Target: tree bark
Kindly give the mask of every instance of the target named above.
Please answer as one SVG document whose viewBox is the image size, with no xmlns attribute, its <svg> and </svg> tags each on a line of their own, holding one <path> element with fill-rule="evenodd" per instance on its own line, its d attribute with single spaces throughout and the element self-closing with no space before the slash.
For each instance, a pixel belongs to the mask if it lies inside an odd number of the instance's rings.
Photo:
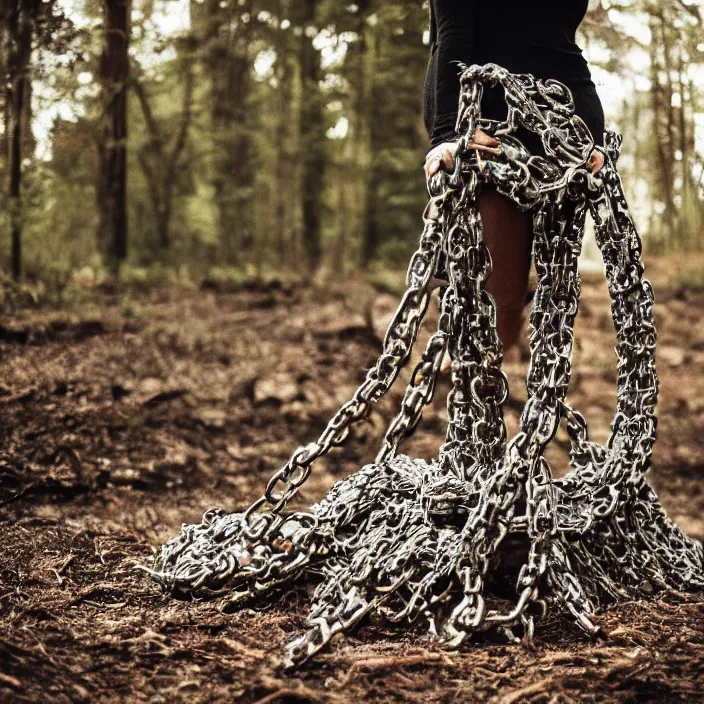
<svg viewBox="0 0 704 704">
<path fill-rule="evenodd" d="M 314 273 L 320 262 L 322 251 L 322 220 L 321 216 L 324 175 L 326 163 L 326 141 L 323 100 L 319 85 L 322 78 L 321 58 L 320 53 L 314 46 L 312 37 L 307 36 L 307 29 L 312 26 L 316 18 L 317 2 L 310 0 L 304 6 L 300 19 L 302 30 L 299 57 L 303 96 L 300 115 L 300 127 L 302 158 L 302 215 L 303 227 L 302 240 L 309 273 Z"/>
<path fill-rule="evenodd" d="M 653 136 L 656 142 L 657 158 L 657 177 L 656 182 L 661 192 L 665 208 L 662 220 L 667 229 L 666 235 L 662 239 L 665 251 L 672 248 L 676 229 L 675 209 L 673 186 L 673 169 L 672 140 L 670 115 L 672 110 L 671 104 L 671 95 L 667 90 L 667 85 L 663 86 L 660 80 L 660 74 L 665 71 L 664 56 L 669 49 L 665 46 L 660 47 L 657 43 L 653 42 L 650 49 L 651 67 L 651 103 L 654 127 Z M 665 21 L 661 13 L 658 11 L 651 14 L 650 28 L 654 37 L 662 33 Z M 660 48 L 663 53 L 662 61 L 659 53 Z"/>
<path fill-rule="evenodd" d="M 292 80 L 295 57 L 291 57 L 289 37 L 290 29 L 281 29 L 281 20 L 287 16 L 289 4 L 278 0 L 277 9 L 279 24 L 277 28 L 275 45 L 277 54 L 275 71 L 278 82 L 277 93 L 275 97 L 278 112 L 278 116 L 274 138 L 275 142 L 276 166 L 274 170 L 275 190 L 273 194 L 273 226 L 271 230 L 275 239 L 270 243 L 266 241 L 262 242 L 261 247 L 269 245 L 275 248 L 279 267 L 284 268 L 290 267 L 291 261 L 290 255 L 294 237 L 291 208 L 289 202 L 295 175 L 292 168 L 293 163 L 291 129 L 293 102 Z"/>
<path fill-rule="evenodd" d="M 11 229 L 11 265 L 12 275 L 15 280 L 19 280 L 21 276 L 21 253 L 22 217 L 21 208 L 22 146 L 22 122 L 21 118 L 24 95 L 25 77 L 20 77 L 16 82 L 13 92 L 13 106 L 11 148 L 10 161 L 10 184 L 9 193 L 11 205 L 12 220 Z"/>
<path fill-rule="evenodd" d="M 32 1 L 24 4 L 16 1 L 6 11 L 8 42 L 8 64 L 10 81 L 8 89 L 9 123 L 9 186 L 8 190 L 11 226 L 11 269 L 13 278 L 19 281 L 22 271 L 22 222 L 23 218 L 21 197 L 22 185 L 22 169 L 24 133 L 23 126 L 30 132 L 25 104 L 28 95 L 29 69 L 32 47 L 32 38 L 33 22 L 37 8 L 36 2 Z"/>
<path fill-rule="evenodd" d="M 98 140 L 98 155 L 99 167 L 97 197 L 100 216 L 98 239 L 99 245 L 105 256 L 108 267 L 115 273 L 127 256 L 128 240 L 127 195 L 127 105 L 129 74 L 129 45 L 131 0 L 104 0 L 105 35 L 103 51 L 99 67 L 99 75 L 102 88 L 102 110 Z"/>
<path fill-rule="evenodd" d="M 361 70 L 363 91 L 360 96 L 360 111 L 366 124 L 366 148 L 368 156 L 368 162 L 364 171 L 366 181 L 361 243 L 360 250 L 360 266 L 366 270 L 375 257 L 380 236 L 378 220 L 379 216 L 379 199 L 380 177 L 377 155 L 381 147 L 380 122 L 376 114 L 377 101 L 379 97 L 376 93 L 377 36 L 376 29 L 363 21 L 360 29 L 361 33 L 360 43 L 363 53 Z"/>
<path fill-rule="evenodd" d="M 246 194 L 251 190 L 252 164 L 252 146 L 248 131 L 247 101 L 249 96 L 252 55 L 251 46 L 253 27 L 253 0 L 245 0 L 241 3 L 232 1 L 226 5 L 216 0 L 210 0 L 197 14 L 200 32 L 207 44 L 207 65 L 211 87 L 210 99 L 212 134 L 214 153 L 211 181 L 218 211 L 220 237 L 226 262 L 237 267 L 244 261 L 243 253 L 250 253 L 254 239 L 252 229 L 252 205 Z"/>
</svg>

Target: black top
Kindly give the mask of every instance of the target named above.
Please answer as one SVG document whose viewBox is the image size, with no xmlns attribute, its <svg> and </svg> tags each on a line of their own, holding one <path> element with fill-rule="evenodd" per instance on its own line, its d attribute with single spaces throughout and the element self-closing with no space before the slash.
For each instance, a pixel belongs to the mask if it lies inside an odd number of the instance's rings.
<svg viewBox="0 0 704 704">
<path fill-rule="evenodd" d="M 587 62 L 575 40 L 576 32 L 587 11 L 588 0 L 450 0 L 430 0 L 430 32 L 431 48 L 424 89 L 424 120 L 433 146 L 456 138 L 455 127 L 457 116 L 460 86 L 458 60 L 468 65 L 475 64 L 496 63 L 514 73 L 530 73 L 540 79 L 554 78 L 574 90 L 586 85 L 594 90 Z M 487 114 L 483 100 L 482 116 L 495 117 Z"/>
</svg>

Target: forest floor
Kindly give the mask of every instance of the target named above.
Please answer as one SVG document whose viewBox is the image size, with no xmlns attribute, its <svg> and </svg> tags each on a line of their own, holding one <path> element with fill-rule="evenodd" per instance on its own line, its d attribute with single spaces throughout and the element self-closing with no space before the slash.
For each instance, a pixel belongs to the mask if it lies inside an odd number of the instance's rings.
<svg viewBox="0 0 704 704">
<path fill-rule="evenodd" d="M 273 286 L 235 291 L 170 288 L 138 294 L 98 293 L 78 311 L 38 306 L 0 319 L 2 438 L 0 457 L 0 701 L 5 702 L 398 702 L 701 702 L 704 698 L 704 594 L 670 596 L 613 605 L 597 618 L 609 638 L 590 642 L 568 619 L 553 614 L 539 624 L 533 644 L 501 645 L 480 640 L 452 651 L 401 628 L 364 625 L 353 634 L 338 638 L 311 663 L 289 675 L 282 670 L 282 647 L 304 624 L 306 596 L 292 591 L 272 603 L 225 614 L 218 601 L 184 602 L 165 596 L 135 564 L 148 562 L 157 546 L 214 505 L 237 511 L 261 493 L 267 478 L 297 446 L 315 439 L 338 407 L 349 398 L 379 354 L 381 335 L 399 297 L 352 280 L 323 291 Z M 693 536 L 704 539 L 704 285 L 687 283 L 681 273 L 704 262 L 646 260 L 647 274 L 655 286 L 660 391 L 654 467 L 649 476 L 671 517 Z M 588 419 L 592 440 L 606 441 L 615 406 L 615 352 L 606 287 L 601 276 L 585 277 L 569 399 Z M 335 481 L 372 460 L 408 378 L 407 368 L 390 394 L 345 444 L 317 462 L 303 498 L 312 503 Z M 404 444 L 402 452 L 431 458 L 445 437 L 447 381 L 442 381 L 417 433 Z M 513 435 L 525 396 L 526 348 L 504 362 L 512 386 L 506 420 Z M 567 468 L 563 430 L 546 455 L 558 474 Z M 430 315 L 423 335 L 429 335 L 435 315 Z"/>
</svg>

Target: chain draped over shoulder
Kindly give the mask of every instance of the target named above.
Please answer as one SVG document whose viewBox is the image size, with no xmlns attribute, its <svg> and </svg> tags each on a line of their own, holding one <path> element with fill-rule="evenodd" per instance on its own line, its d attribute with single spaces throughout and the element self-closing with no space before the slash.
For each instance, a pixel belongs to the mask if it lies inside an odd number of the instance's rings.
<svg viewBox="0 0 704 704">
<path fill-rule="evenodd" d="M 287 645 L 285 663 L 294 667 L 310 659 L 338 633 L 351 630 L 368 615 L 408 625 L 426 622 L 431 635 L 453 648 L 473 633 L 490 630 L 512 641 L 533 636 L 535 622 L 549 607 L 569 614 L 588 635 L 599 632 L 598 610 L 613 600 L 704 587 L 704 549 L 670 520 L 645 476 L 652 463 L 658 390 L 653 288 L 643 276 L 640 239 L 629 212 L 616 164 L 622 139 L 615 132 L 606 133 L 603 168 L 595 175 L 585 166 L 595 145 L 564 84 L 511 73 L 496 64 L 463 66 L 458 117 L 460 134 L 454 172 L 432 176 L 419 244 L 409 263 L 406 290 L 385 335 L 382 352 L 357 390 L 332 418 L 318 440 L 297 448 L 286 464 L 273 475 L 263 495 L 240 514 L 211 510 L 162 546 L 148 572 L 163 588 L 175 594 L 224 598 L 239 605 L 297 580 L 317 583 L 305 629 Z M 535 264 L 539 281 L 529 320 L 530 358 L 526 381 L 528 396 L 515 437 L 508 439 L 502 409 L 508 393 L 493 297 L 484 289 L 492 261 L 484 241 L 476 199 L 487 182 L 533 215 Z M 593 219 L 603 260 L 617 342 L 617 407 L 607 444 L 590 441 L 585 417 L 566 401 L 581 287 L 577 265 L 588 211 Z M 315 459 L 348 440 L 351 426 L 366 417 L 407 365 L 432 294 L 432 279 L 443 279 L 440 320 L 413 370 L 397 415 L 392 419 L 375 461 L 335 484 L 322 500 L 303 511 L 285 510 L 309 476 Z M 433 400 L 440 361 L 449 346 L 453 360 L 446 438 L 435 459 L 414 458 L 399 452 L 400 444 L 418 427 L 424 406 Z M 502 559 L 509 536 L 521 538 L 525 547 L 512 605 L 493 599 L 486 582 Z M 569 440 L 569 473 L 556 479 L 544 452 L 564 419 Z M 479 113 L 482 91 L 493 84 L 504 87 L 508 113 L 504 122 L 489 121 Z M 478 126 L 501 141 L 500 154 L 489 154 L 470 141 Z M 520 127 L 539 136 L 544 155 L 532 155 L 514 135 Z"/>
</svg>

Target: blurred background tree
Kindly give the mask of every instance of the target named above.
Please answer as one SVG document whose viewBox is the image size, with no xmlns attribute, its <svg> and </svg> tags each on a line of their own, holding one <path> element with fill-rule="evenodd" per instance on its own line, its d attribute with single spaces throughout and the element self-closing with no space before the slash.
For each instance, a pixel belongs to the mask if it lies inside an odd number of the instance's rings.
<svg viewBox="0 0 704 704">
<path fill-rule="evenodd" d="M 422 0 L 360 0 L 348 4 L 325 0 L 5 0 L 0 11 L 0 70 L 5 88 L 0 113 L 0 264 L 5 272 L 60 288 L 80 272 L 98 279 L 109 273 L 159 270 L 163 276 L 196 280 L 206 277 L 275 273 L 305 278 L 339 276 L 362 270 L 371 277 L 402 271 L 418 240 L 426 194 L 422 165 L 429 141 L 422 120 L 422 93 L 428 54 L 428 9 Z M 626 150 L 621 166 L 648 250 L 659 254 L 704 248 L 704 35 L 701 0 L 605 0 L 585 19 L 580 38 L 607 109 L 608 122 L 624 133 Z"/>
</svg>

